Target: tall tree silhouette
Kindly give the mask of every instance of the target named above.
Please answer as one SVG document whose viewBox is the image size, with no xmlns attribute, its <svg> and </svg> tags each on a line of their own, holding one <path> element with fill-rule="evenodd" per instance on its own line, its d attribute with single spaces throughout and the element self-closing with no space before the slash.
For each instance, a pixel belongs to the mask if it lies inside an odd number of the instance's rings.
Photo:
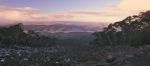
<svg viewBox="0 0 150 66">
<path fill-rule="evenodd" d="M 108 41 L 109 45 L 110 43 L 113 44 L 126 44 L 139 45 L 147 43 L 150 43 L 150 11 L 145 11 L 147 12 L 142 12 L 138 15 L 136 15 L 130 16 L 121 21 L 113 23 L 114 24 L 110 24 L 106 27 L 105 27 L 103 31 L 98 33 L 94 33 L 94 34 L 96 38 L 95 42 L 99 41 L 97 42 L 99 43 L 105 40 Z M 102 35 L 102 33 L 105 33 L 105 37 L 102 38 L 101 36 L 101 38 L 97 35 Z M 103 39 L 106 38 L 108 39 Z"/>
</svg>

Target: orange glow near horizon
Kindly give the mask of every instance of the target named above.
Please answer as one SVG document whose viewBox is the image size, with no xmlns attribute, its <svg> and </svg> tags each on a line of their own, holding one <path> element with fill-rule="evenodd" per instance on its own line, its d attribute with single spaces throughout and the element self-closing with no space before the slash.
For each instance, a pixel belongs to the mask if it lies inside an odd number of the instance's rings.
<svg viewBox="0 0 150 66">
<path fill-rule="evenodd" d="M 5 6 L 3 5 L 0 6 L 0 24 L 4 23 L 8 22 L 6 23 L 24 22 L 44 22 L 61 21 L 72 21 L 89 22 L 105 22 L 110 23 L 118 21 L 130 15 L 137 14 L 142 11 L 145 11 L 150 9 L 150 7 L 149 0 L 119 0 L 121 1 L 117 4 L 110 4 L 112 3 L 105 5 L 107 6 L 102 6 L 103 10 L 101 11 L 98 10 L 96 11 L 89 10 L 85 11 L 79 10 L 73 11 L 65 11 L 49 12 L 45 12 L 40 9 L 31 7 L 24 7 L 20 8 L 14 7 L 10 7 L 6 5 Z"/>
</svg>

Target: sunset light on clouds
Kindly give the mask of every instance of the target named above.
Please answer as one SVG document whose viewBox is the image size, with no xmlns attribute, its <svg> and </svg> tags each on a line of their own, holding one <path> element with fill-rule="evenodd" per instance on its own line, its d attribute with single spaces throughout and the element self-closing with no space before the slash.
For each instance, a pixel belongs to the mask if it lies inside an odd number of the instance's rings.
<svg viewBox="0 0 150 66">
<path fill-rule="evenodd" d="M 118 21 L 130 15 L 137 14 L 140 12 L 145 11 L 150 9 L 150 3 L 149 5 L 150 0 L 105 0 L 107 1 L 99 0 L 81 0 L 83 1 L 77 0 L 64 0 L 60 1 L 56 0 L 57 1 L 51 0 L 45 0 L 45 2 L 41 1 L 25 0 L 11 0 L 14 2 L 12 2 L 9 0 L 0 0 L 0 24 L 6 24 L 20 22 L 24 23 L 37 22 L 44 22 L 63 21 L 71 21 L 90 22 L 105 22 L 109 23 Z"/>
</svg>

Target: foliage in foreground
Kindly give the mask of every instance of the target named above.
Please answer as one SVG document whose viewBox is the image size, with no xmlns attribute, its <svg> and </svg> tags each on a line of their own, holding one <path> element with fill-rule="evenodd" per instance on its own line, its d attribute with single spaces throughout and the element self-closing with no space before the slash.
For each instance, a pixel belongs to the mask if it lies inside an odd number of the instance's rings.
<svg viewBox="0 0 150 66">
<path fill-rule="evenodd" d="M 15 24 L 17 25 L 13 25 L 8 27 L 0 27 L 0 46 L 3 47 L 18 46 L 26 46 L 37 47 L 48 46 L 52 46 L 50 45 L 55 44 L 55 40 L 56 39 L 52 38 L 49 37 L 43 36 L 31 30 L 26 31 L 21 27 L 24 25 L 20 24 Z"/>
<path fill-rule="evenodd" d="M 98 32 L 94 33 L 95 38 L 94 42 L 99 45 L 128 45 L 137 46 L 146 44 L 150 44 L 150 11 L 145 11 L 147 12 L 142 12 L 138 15 L 136 15 L 130 16 L 121 21 L 113 23 L 114 24 L 110 24 L 105 28 L 104 29 L 102 32 Z"/>
</svg>

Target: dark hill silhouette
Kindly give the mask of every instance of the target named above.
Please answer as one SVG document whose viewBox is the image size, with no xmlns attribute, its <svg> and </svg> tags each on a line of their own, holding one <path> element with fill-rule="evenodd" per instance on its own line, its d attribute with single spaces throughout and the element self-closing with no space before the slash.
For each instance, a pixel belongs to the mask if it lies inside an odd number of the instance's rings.
<svg viewBox="0 0 150 66">
<path fill-rule="evenodd" d="M 104 28 L 104 31 L 100 32 L 94 33 L 95 37 L 96 37 L 95 42 L 100 45 L 106 45 L 104 44 L 111 45 L 116 45 L 118 44 L 127 45 L 125 44 L 130 45 L 138 46 L 139 45 L 150 44 L 150 11 L 145 11 L 147 12 L 142 12 L 138 15 L 136 15 L 130 16 L 121 21 L 113 23 L 114 24 L 109 24 L 108 26 Z"/>
</svg>

